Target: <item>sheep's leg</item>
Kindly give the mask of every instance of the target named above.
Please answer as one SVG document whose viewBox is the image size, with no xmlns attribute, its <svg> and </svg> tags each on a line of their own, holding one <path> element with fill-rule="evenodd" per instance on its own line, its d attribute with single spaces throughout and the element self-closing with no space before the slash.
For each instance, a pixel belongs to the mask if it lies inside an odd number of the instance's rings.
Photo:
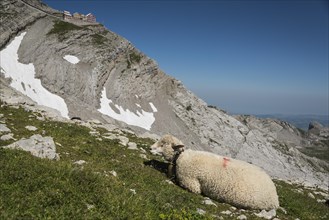
<svg viewBox="0 0 329 220">
<path fill-rule="evenodd" d="M 167 177 L 171 179 L 174 178 L 174 174 L 175 176 L 174 171 L 174 166 L 171 162 L 168 166 L 167 175 Z"/>
<path fill-rule="evenodd" d="M 185 188 L 192 192 L 197 194 L 201 194 L 201 190 L 200 181 L 199 183 L 198 179 L 192 178 L 184 178 L 180 180 L 180 184 Z"/>
</svg>

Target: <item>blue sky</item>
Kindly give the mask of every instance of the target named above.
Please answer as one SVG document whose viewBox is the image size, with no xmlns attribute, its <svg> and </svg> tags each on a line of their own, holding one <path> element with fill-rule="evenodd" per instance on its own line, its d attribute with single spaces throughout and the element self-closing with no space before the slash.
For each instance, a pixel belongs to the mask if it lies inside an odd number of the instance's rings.
<svg viewBox="0 0 329 220">
<path fill-rule="evenodd" d="M 328 114 L 329 89 L 328 68 L 328 1 L 311 0 L 241 1 L 173 0 L 133 1 L 122 0 L 118 1 L 84 0 L 42 0 L 47 4 L 59 10 L 68 10 L 72 12 L 91 13 L 96 15 L 98 21 L 104 24 L 108 28 L 131 41 L 137 48 L 153 59 L 157 61 L 161 69 L 170 75 L 182 81 L 186 87 L 211 105 L 215 105 L 231 113 L 252 114 L 269 114 L 273 113 L 294 114 Z"/>
</svg>

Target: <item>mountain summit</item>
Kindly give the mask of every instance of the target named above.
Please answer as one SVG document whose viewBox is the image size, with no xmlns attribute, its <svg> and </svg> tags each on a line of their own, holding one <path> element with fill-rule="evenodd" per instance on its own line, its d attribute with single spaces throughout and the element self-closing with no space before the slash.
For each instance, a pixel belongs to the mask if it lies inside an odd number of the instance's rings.
<svg viewBox="0 0 329 220">
<path fill-rule="evenodd" d="M 74 117 L 84 120 L 97 120 L 102 123 L 131 129 L 138 134 L 150 134 L 163 135 L 169 133 L 181 139 L 188 148 L 207 151 L 243 160 L 263 168 L 273 177 L 324 187 L 328 187 L 327 177 L 329 168 L 328 162 L 308 156 L 301 150 L 315 143 L 304 133 L 288 123 L 274 120 L 267 120 L 244 116 L 234 117 L 219 109 L 209 106 L 185 87 L 181 82 L 167 75 L 160 70 L 156 62 L 148 57 L 132 45 L 129 41 L 105 28 L 103 25 L 95 23 L 80 23 L 64 21 L 62 13 L 51 8 L 36 0 L 2 0 L 0 4 L 1 17 L 0 36 L 1 58 L 1 100 L 10 103 L 32 103 L 57 110 L 58 114 L 65 120 Z"/>
</svg>

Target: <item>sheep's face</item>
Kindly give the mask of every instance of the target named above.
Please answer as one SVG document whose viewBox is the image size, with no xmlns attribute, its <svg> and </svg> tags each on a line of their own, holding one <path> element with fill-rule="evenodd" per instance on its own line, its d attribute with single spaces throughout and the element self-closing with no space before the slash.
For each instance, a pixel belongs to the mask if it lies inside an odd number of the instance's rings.
<svg viewBox="0 0 329 220">
<path fill-rule="evenodd" d="M 168 161 L 172 161 L 174 157 L 175 153 L 175 151 L 182 151 L 184 147 L 183 143 L 181 141 L 174 137 L 170 135 L 166 135 L 161 138 L 161 139 L 151 146 L 151 153 L 155 154 L 156 155 L 163 155 L 166 160 Z"/>
</svg>

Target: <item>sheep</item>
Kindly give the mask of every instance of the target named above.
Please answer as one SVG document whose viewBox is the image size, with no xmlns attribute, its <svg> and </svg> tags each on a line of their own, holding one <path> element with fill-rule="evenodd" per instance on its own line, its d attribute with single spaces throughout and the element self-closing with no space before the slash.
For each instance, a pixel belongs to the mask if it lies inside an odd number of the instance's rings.
<svg viewBox="0 0 329 220">
<path fill-rule="evenodd" d="M 255 209 L 275 209 L 279 207 L 278 197 L 275 186 L 270 177 L 260 168 L 246 162 L 218 155 L 208 152 L 189 150 L 184 150 L 184 146 L 182 142 L 176 138 L 170 135 L 165 135 L 157 142 L 151 146 L 151 152 L 155 154 L 159 154 L 163 155 L 165 159 L 171 163 L 176 165 L 176 177 L 179 185 L 194 193 L 201 194 L 218 201 L 225 202 L 240 208 Z"/>
</svg>

